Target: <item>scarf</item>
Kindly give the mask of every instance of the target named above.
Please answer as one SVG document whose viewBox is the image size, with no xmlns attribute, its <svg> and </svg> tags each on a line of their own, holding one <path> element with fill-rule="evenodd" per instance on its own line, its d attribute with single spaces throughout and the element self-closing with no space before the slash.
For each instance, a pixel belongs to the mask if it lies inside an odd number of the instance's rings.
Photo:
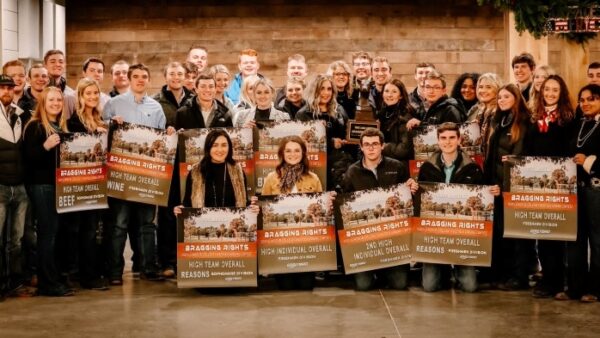
<svg viewBox="0 0 600 338">
<path fill-rule="evenodd" d="M 285 162 L 281 168 L 281 177 L 279 185 L 281 193 L 289 193 L 297 182 L 301 179 L 302 174 L 304 170 L 304 166 L 301 162 L 293 165 L 289 165 Z"/>
<path fill-rule="evenodd" d="M 550 106 L 545 106 L 544 108 L 544 112 L 540 120 L 537 121 L 539 131 L 542 133 L 547 133 L 549 128 L 549 124 L 555 122 L 557 118 L 556 114 L 557 104 Z"/>
</svg>

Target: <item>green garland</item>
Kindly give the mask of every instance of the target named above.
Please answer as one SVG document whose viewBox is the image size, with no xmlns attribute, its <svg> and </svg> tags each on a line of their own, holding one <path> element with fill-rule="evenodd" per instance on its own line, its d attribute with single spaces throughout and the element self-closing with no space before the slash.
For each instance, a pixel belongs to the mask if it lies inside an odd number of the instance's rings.
<svg viewBox="0 0 600 338">
<path fill-rule="evenodd" d="M 515 29 L 520 33 L 528 31 L 536 40 L 549 33 L 546 29 L 547 19 L 553 17 L 568 17 L 570 12 L 569 6 L 578 6 L 583 8 L 598 4 L 598 0 L 581 0 L 577 1 L 571 0 L 552 0 L 548 1 L 540 0 L 476 0 L 480 6 L 490 4 L 496 9 L 512 11 L 515 16 Z M 597 36 L 597 33 L 589 32 L 591 33 L 562 33 L 557 35 L 569 41 L 584 45 Z"/>
</svg>

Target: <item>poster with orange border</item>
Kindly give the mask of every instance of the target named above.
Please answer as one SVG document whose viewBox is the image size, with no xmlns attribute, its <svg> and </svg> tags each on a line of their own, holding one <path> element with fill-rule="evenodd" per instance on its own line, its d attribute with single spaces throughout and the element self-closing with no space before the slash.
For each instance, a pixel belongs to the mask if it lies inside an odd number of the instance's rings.
<svg viewBox="0 0 600 338">
<path fill-rule="evenodd" d="M 271 274 L 337 270 L 336 239 L 330 193 L 324 193 L 280 195 L 276 196 L 260 196 L 260 201 L 262 217 L 259 221 L 258 239 L 259 247 L 258 260 L 260 274 Z"/>
<path fill-rule="evenodd" d="M 421 193 L 417 209 L 417 216 L 413 220 L 413 229 L 412 248 L 413 260 L 419 262 L 476 266 L 491 266 L 494 197 L 489 190 L 489 186 L 475 185 L 420 182 Z"/>
<path fill-rule="evenodd" d="M 204 149 L 206 137 L 211 130 L 218 129 L 226 130 L 232 142 L 233 150 L 233 157 L 236 162 L 240 164 L 244 171 L 246 178 L 247 195 L 250 196 L 254 195 L 254 175 L 255 171 L 254 166 L 253 135 L 252 128 L 203 128 L 201 129 L 191 129 L 185 130 L 179 133 L 179 161 L 181 196 L 182 201 L 185 191 L 186 178 L 192 167 L 199 162 L 204 156 Z"/>
<path fill-rule="evenodd" d="M 410 177 L 417 179 L 421 165 L 436 151 L 439 150 L 437 136 L 437 125 L 427 125 L 427 126 L 417 129 L 413 138 L 414 154 L 414 160 L 409 160 Z M 469 122 L 460 125 L 461 143 L 460 148 L 476 162 L 481 167 L 483 167 L 483 156 L 481 148 L 482 142 L 482 135 L 478 124 Z"/>
<path fill-rule="evenodd" d="M 61 213 L 108 208 L 107 197 L 107 170 L 105 162 L 108 142 L 107 133 L 70 133 L 61 135 L 61 141 L 59 149 L 58 163 L 56 171 L 56 207 L 57 213 Z"/>
<path fill-rule="evenodd" d="M 504 237 L 534 239 L 575 241 L 577 236 L 577 172 L 576 165 L 571 158 L 563 157 L 539 157 L 525 156 L 517 157 L 511 156 L 504 164 L 504 184 L 505 190 L 503 194 L 504 202 Z"/>
<path fill-rule="evenodd" d="M 107 156 L 108 176 L 107 188 L 109 197 L 130 201 L 162 206 L 167 206 L 169 191 L 172 179 L 174 161 L 177 149 L 178 136 L 174 133 L 170 135 L 164 130 L 124 122 L 120 124 L 111 124 L 110 149 Z"/>
<path fill-rule="evenodd" d="M 413 214 L 413 202 L 410 190 L 405 184 L 399 184 L 390 187 L 365 190 L 341 195 L 336 198 L 336 203 L 339 207 L 336 223 L 343 226 L 337 231 L 344 264 L 345 273 L 350 274 L 407 264 L 411 262 L 411 218 Z"/>
<path fill-rule="evenodd" d="M 177 218 L 178 245 L 177 250 L 177 283 L 179 288 L 210 287 L 257 287 L 257 213 L 253 212 L 248 208 L 183 208 L 182 213 Z"/>
<path fill-rule="evenodd" d="M 256 193 L 260 194 L 265 179 L 268 174 L 273 171 L 279 163 L 278 150 L 280 141 L 287 136 L 298 136 L 305 141 L 307 148 L 307 153 L 310 170 L 318 176 L 322 187 L 327 187 L 327 150 L 326 129 L 323 121 L 300 121 L 288 120 L 286 121 L 261 123 L 257 130 L 258 150 L 255 154 L 255 178 L 256 182 L 255 189 Z"/>
</svg>

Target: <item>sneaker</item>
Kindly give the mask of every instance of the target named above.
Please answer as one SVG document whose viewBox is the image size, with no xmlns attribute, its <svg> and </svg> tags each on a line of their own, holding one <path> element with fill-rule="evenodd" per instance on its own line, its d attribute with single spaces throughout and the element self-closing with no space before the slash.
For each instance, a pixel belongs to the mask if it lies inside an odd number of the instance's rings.
<svg viewBox="0 0 600 338">
<path fill-rule="evenodd" d="M 28 287 L 23 285 L 22 285 L 18 287 L 17 288 L 10 291 L 5 294 L 9 297 L 25 298 L 32 297 L 36 295 L 36 290 L 33 288 Z"/>
<path fill-rule="evenodd" d="M 532 296 L 535 298 L 552 298 L 556 293 L 551 291 L 550 289 L 538 284 L 534 288 L 532 292 Z"/>
<path fill-rule="evenodd" d="M 584 303 L 594 303 L 598 301 L 598 297 L 592 294 L 586 294 L 581 297 L 580 301 Z"/>
<path fill-rule="evenodd" d="M 147 273 L 141 273 L 140 275 L 140 279 L 150 281 L 164 281 L 164 278 L 159 274 L 155 272 L 149 272 Z"/>
</svg>

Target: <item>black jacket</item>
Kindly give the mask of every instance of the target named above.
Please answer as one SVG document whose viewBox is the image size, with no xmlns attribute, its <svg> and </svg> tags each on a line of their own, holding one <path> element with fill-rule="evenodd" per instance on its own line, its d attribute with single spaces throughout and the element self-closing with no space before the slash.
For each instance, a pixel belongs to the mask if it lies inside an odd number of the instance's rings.
<svg viewBox="0 0 600 338">
<path fill-rule="evenodd" d="M 44 128 L 39 121 L 29 123 L 25 129 L 23 139 L 23 144 L 25 171 L 25 184 L 36 184 L 55 185 L 56 175 L 57 149 L 58 145 L 50 150 L 46 150 L 43 145 L 47 138 Z"/>
<path fill-rule="evenodd" d="M 175 128 L 178 130 L 182 128 L 185 129 L 206 128 L 221 127 L 233 127 L 232 116 L 228 108 L 217 100 L 214 101 L 216 105 L 211 114 L 215 114 L 211 122 L 207 126 L 201 113 L 201 109 L 197 101 L 196 96 L 191 96 L 182 107 L 177 110 L 175 122 Z"/>
<path fill-rule="evenodd" d="M 24 89 L 23 96 L 19 100 L 17 104 L 23 111 L 21 115 L 21 120 L 24 126 L 29 120 L 35 109 L 37 105 L 37 101 L 31 93 L 31 88 Z"/>
<path fill-rule="evenodd" d="M 409 95 L 409 102 L 415 111 L 416 112 L 422 112 L 426 109 L 424 107 L 425 103 L 423 99 L 418 95 L 418 87 L 416 87 Z M 420 117 L 416 117 L 419 118 L 420 120 Z"/>
<path fill-rule="evenodd" d="M 361 159 L 350 166 L 344 175 L 342 187 L 344 192 L 351 192 L 375 188 L 381 187 L 385 187 L 405 182 L 409 179 L 409 173 L 407 167 L 401 162 L 394 159 L 383 156 L 382 160 L 376 169 L 377 177 L 375 175 L 372 171 L 364 167 Z"/>
<path fill-rule="evenodd" d="M 158 93 L 152 97 L 160 104 L 164 112 L 166 119 L 166 126 L 175 126 L 176 115 L 177 111 L 181 106 L 185 104 L 188 99 L 193 95 L 187 88 L 183 87 L 183 96 L 179 104 L 171 91 L 167 89 L 167 85 L 164 85 L 159 93 Z"/>
<path fill-rule="evenodd" d="M 445 122 L 463 123 L 466 118 L 466 112 L 462 111 L 461 105 L 454 99 L 444 95 L 429 107 L 429 108 L 426 112 L 423 107 L 417 113 L 423 124 L 438 125 Z"/>
<path fill-rule="evenodd" d="M 587 156 L 596 156 L 596 160 L 592 164 L 589 172 L 583 169 L 583 166 L 579 165 L 577 167 L 577 181 L 589 185 L 591 177 L 600 179 L 600 119 L 596 120 L 580 120 L 575 129 L 570 144 L 570 155 L 573 156 L 579 153 L 581 153 Z M 596 124 L 596 127 L 584 143 L 583 138 L 593 129 Z M 583 140 L 578 142 L 578 138 Z"/>
<path fill-rule="evenodd" d="M 576 132 L 574 129 L 575 125 L 574 121 L 568 122 L 563 125 L 559 125 L 557 121 L 548 123 L 548 132 L 541 132 L 536 121 L 529 126 L 524 145 L 524 154 L 528 156 L 556 156 L 565 157 L 569 156 L 569 143 L 565 140 L 571 140 Z"/>
<path fill-rule="evenodd" d="M 306 100 L 302 100 L 301 106 L 299 107 L 293 104 L 284 97 L 280 100 L 276 106 L 276 108 L 286 113 L 290 116 L 290 119 L 294 120 L 296 115 L 299 110 L 303 108 L 306 104 Z"/>
<path fill-rule="evenodd" d="M 358 99 L 359 97 L 359 91 L 354 89 L 352 96 L 349 96 L 346 91 L 338 92 L 336 99 L 337 103 L 343 107 L 345 112 L 349 119 L 353 119 L 355 118 Z"/>
<path fill-rule="evenodd" d="M 513 122 L 505 126 L 501 124 L 502 117 L 508 113 L 499 111 L 493 119 L 491 123 L 492 129 L 489 142 L 489 146 L 484 165 L 484 175 L 486 183 L 491 184 L 497 184 L 503 187 L 503 177 L 504 177 L 502 157 L 506 155 L 511 155 L 520 156 L 525 154 L 524 140 L 528 132 L 529 124 L 528 119 L 521 121 L 521 133 L 519 138 L 515 143 L 511 143 L 511 129 Z"/>
<path fill-rule="evenodd" d="M 12 186 L 22 184 L 24 179 L 23 172 L 23 158 L 21 152 L 22 139 L 21 134 L 23 124 L 21 120 L 21 116 L 24 112 L 18 106 L 11 104 L 6 108 L 0 107 L 0 185 Z M 4 109 L 8 109 L 12 112 L 10 122 L 4 113 Z"/>
<path fill-rule="evenodd" d="M 413 118 L 411 111 L 397 104 L 396 105 L 384 107 L 377 114 L 377 118 L 380 123 L 380 130 L 384 133 L 385 146 L 383 150 L 383 155 L 402 161 L 407 161 L 414 158 L 413 134 L 407 130 L 406 123 Z"/>
<path fill-rule="evenodd" d="M 465 153 L 459 150 L 458 156 L 454 164 L 455 166 L 451 174 L 450 183 L 465 184 L 484 184 L 483 173 L 480 167 Z M 441 156 L 441 151 L 438 150 L 431 155 L 427 161 L 423 163 L 420 169 L 418 179 L 419 182 L 433 182 L 444 183 L 446 180 L 446 176 L 444 170 L 443 171 L 444 165 Z"/>
</svg>

